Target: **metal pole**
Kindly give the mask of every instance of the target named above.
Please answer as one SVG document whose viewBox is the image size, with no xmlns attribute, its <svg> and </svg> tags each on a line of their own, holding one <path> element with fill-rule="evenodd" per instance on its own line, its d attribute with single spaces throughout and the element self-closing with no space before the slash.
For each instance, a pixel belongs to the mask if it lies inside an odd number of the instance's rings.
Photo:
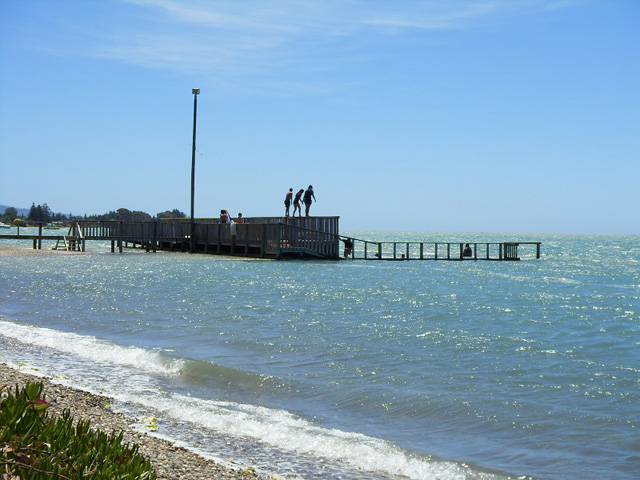
<svg viewBox="0 0 640 480">
<path fill-rule="evenodd" d="M 192 153 L 191 183 L 191 199 L 190 222 L 190 253 L 194 253 L 195 249 L 195 238 L 194 209 L 195 176 L 195 163 L 196 141 L 196 129 L 197 107 L 197 97 L 200 92 L 200 88 L 193 88 L 192 93 L 194 97 L 193 126 Z"/>
</svg>

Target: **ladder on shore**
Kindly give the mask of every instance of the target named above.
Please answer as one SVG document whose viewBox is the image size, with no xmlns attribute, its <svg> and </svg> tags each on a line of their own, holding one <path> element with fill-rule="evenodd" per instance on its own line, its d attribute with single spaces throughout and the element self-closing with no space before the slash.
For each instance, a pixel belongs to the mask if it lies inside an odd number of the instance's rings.
<svg viewBox="0 0 640 480">
<path fill-rule="evenodd" d="M 55 246 L 52 247 L 52 250 L 78 251 L 82 251 L 82 234 L 78 224 L 76 223 L 69 227 L 68 233 L 61 238 L 57 240 Z"/>
</svg>

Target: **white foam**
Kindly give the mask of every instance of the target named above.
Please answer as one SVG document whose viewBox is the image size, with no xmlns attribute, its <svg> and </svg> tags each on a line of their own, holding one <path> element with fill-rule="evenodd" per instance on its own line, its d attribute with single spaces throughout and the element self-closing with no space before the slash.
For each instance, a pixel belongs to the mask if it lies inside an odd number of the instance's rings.
<svg viewBox="0 0 640 480">
<path fill-rule="evenodd" d="M 184 362 L 179 360 L 164 361 L 159 353 L 150 352 L 141 348 L 131 346 L 125 347 L 116 345 L 110 342 L 90 336 L 79 335 L 71 332 L 64 332 L 42 327 L 23 325 L 0 320 L 0 334 L 9 338 L 40 347 L 50 348 L 66 353 L 72 354 L 85 359 L 98 362 L 130 367 L 149 373 L 169 375 L 174 375 L 180 372 Z"/>
<path fill-rule="evenodd" d="M 81 374 L 83 387 L 91 391 L 101 388 L 109 388 L 109 395 L 116 400 L 157 415 L 161 422 L 183 426 L 188 424 L 203 432 L 250 440 L 277 450 L 337 464 L 356 470 L 404 476 L 411 479 L 438 478 L 445 480 L 476 478 L 481 479 L 497 478 L 493 475 L 481 473 L 459 463 L 437 460 L 408 452 L 384 440 L 357 433 L 325 428 L 284 410 L 233 402 L 203 399 L 177 394 L 168 394 L 161 388 L 154 387 L 148 380 L 132 373 L 142 371 L 147 374 L 169 375 L 179 372 L 182 362 L 177 360 L 167 364 L 158 353 L 149 352 L 137 347 L 124 347 L 92 337 L 40 327 L 22 325 L 0 320 L 0 335 L 36 346 L 55 350 L 93 362 L 123 367 L 121 372 L 111 371 L 108 379 L 100 376 L 92 380 L 90 371 L 85 368 Z M 65 380 L 65 384 L 74 384 Z"/>
<path fill-rule="evenodd" d="M 554 282 L 567 284 L 572 285 L 577 285 L 581 282 L 577 280 L 564 277 L 554 277 L 546 276 L 542 279 L 547 282 L 552 283 Z"/>
<path fill-rule="evenodd" d="M 320 427 L 287 411 L 258 406 L 200 399 L 175 394 L 161 398 L 149 397 L 134 399 L 148 408 L 152 408 L 177 421 L 190 423 L 196 426 L 242 438 L 250 438 L 263 444 L 298 455 L 305 455 L 345 464 L 352 468 L 370 472 L 380 472 L 393 475 L 402 475 L 414 479 L 434 478 L 449 479 L 467 479 L 473 471 L 455 462 L 438 461 L 410 454 L 383 440 L 356 433 Z M 495 478 L 475 471 L 472 476 L 476 478 Z"/>
</svg>

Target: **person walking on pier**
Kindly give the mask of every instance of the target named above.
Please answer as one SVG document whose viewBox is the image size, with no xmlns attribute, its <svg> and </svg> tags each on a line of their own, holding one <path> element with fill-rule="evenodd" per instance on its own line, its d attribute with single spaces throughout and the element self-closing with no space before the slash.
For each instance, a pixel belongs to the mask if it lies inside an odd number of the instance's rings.
<svg viewBox="0 0 640 480">
<path fill-rule="evenodd" d="M 293 190 L 294 189 L 290 188 L 286 195 L 284 202 L 285 206 L 285 216 L 289 218 L 290 207 L 292 200 L 293 194 Z M 295 211 L 294 214 L 295 216 Z"/>
<path fill-rule="evenodd" d="M 305 216 L 309 218 L 309 213 L 310 207 L 312 203 L 312 199 L 317 202 L 316 198 L 315 197 L 312 185 L 309 185 L 308 189 L 304 192 L 304 203 L 306 208 L 305 209 Z"/>
<path fill-rule="evenodd" d="M 227 210 L 223 209 L 221 209 L 220 217 L 219 221 L 221 222 L 219 223 L 231 223 L 231 218 Z"/>
<path fill-rule="evenodd" d="M 301 218 L 302 211 L 301 204 L 301 200 L 304 193 L 304 189 L 300 189 L 295 196 L 294 201 L 294 208 L 293 215 L 295 218 L 295 214 L 297 210 L 299 213 L 299 218 Z"/>
</svg>

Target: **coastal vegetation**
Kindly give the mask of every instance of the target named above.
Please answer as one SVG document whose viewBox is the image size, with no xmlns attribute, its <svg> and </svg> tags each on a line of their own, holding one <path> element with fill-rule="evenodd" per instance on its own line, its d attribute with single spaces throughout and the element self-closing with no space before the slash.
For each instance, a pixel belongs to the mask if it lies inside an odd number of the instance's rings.
<svg viewBox="0 0 640 480">
<path fill-rule="evenodd" d="M 47 413 L 48 404 L 43 395 L 43 384 L 29 382 L 22 389 L 17 386 L 12 390 L 0 386 L 0 468 L 3 473 L 2 478 L 27 478 L 36 480 L 55 479 L 74 479 L 79 478 L 96 480 L 119 479 L 157 479 L 150 463 L 138 451 L 138 445 L 123 444 L 123 434 L 109 434 L 90 428 L 90 421 L 74 419 L 66 409 L 60 417 L 50 417 Z"/>
<path fill-rule="evenodd" d="M 155 217 L 145 212 L 141 211 L 130 210 L 126 208 L 121 208 L 107 212 L 103 214 L 83 215 L 78 215 L 58 213 L 54 213 L 46 203 L 36 205 L 34 202 L 27 213 L 26 209 L 18 209 L 14 207 L 6 207 L 3 214 L 0 214 L 0 221 L 4 223 L 12 225 L 31 226 L 41 224 L 51 224 L 66 225 L 75 220 L 94 220 L 141 221 L 151 221 L 155 219 L 178 218 L 186 218 L 186 214 L 177 209 L 169 210 L 157 213 Z"/>
</svg>

